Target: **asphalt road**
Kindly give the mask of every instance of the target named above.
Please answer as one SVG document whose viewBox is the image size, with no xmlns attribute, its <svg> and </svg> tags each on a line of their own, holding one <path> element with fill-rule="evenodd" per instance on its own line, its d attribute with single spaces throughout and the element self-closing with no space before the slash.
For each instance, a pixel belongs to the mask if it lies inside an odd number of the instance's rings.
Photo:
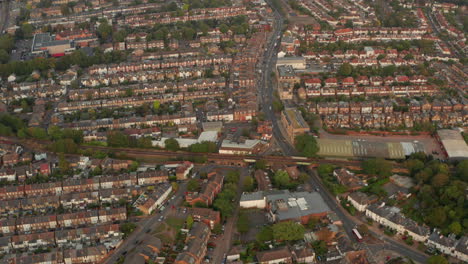
<svg viewBox="0 0 468 264">
<path fill-rule="evenodd" d="M 273 79 L 271 73 L 275 71 L 277 52 L 280 45 L 280 41 L 284 20 L 280 14 L 269 1 L 267 1 L 274 10 L 275 23 L 274 30 L 266 46 L 266 50 L 264 56 L 264 62 L 262 65 L 262 73 L 263 75 L 260 82 L 260 96 L 261 100 L 260 104 L 263 108 L 263 112 L 265 113 L 266 119 L 272 121 L 273 131 L 273 136 L 284 155 L 295 155 L 296 153 L 295 149 L 287 142 L 280 127 L 281 125 L 272 107 L 274 98 Z"/>
<path fill-rule="evenodd" d="M 1 7 L 0 26 L 0 33 L 4 33 L 3 32 L 6 28 L 8 24 L 9 16 L 9 0 L 3 0 L 1 3 Z"/>
<path fill-rule="evenodd" d="M 166 218 L 173 205 L 176 206 L 182 201 L 184 192 L 186 191 L 186 182 L 179 184 L 179 190 L 173 195 L 177 198 L 170 200 L 164 210 L 160 213 L 154 213 L 150 216 L 138 222 L 136 230 L 127 237 L 117 249 L 104 261 L 100 264 L 112 264 L 117 262 L 124 252 L 129 252 L 133 248 L 137 247 L 135 244 L 139 237 L 143 236 L 151 227 L 157 223 L 161 215 L 164 215 L 164 218 Z M 149 233 L 153 232 L 151 230 Z"/>
<path fill-rule="evenodd" d="M 426 15 L 429 21 L 431 26 L 433 29 L 435 33 L 440 34 L 442 31 L 440 27 L 439 29 L 438 22 L 436 22 L 435 16 L 433 16 L 432 12 L 428 11 L 430 12 L 426 12 Z M 461 57 L 459 52 L 456 46 L 450 41 L 446 39 L 441 39 L 451 50 L 453 54 L 454 54 L 458 57 Z"/>
</svg>

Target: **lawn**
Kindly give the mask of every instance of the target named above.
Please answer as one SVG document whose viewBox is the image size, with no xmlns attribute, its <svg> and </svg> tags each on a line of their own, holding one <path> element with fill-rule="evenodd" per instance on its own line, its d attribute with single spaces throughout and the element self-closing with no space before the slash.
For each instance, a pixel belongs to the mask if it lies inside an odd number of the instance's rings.
<svg viewBox="0 0 468 264">
<path fill-rule="evenodd" d="M 185 219 L 174 217 L 168 217 L 166 221 L 164 222 L 166 223 L 175 230 L 177 231 L 181 229 L 184 225 L 185 221 Z"/>
</svg>

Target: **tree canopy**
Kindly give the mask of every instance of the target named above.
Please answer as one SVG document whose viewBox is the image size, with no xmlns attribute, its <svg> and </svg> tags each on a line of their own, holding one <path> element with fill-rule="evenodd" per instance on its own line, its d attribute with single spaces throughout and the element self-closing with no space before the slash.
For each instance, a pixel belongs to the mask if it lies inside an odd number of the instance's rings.
<svg viewBox="0 0 468 264">
<path fill-rule="evenodd" d="M 178 151 L 180 148 L 180 146 L 177 140 L 173 138 L 168 138 L 170 139 L 166 139 L 164 143 L 165 145 L 165 149 L 172 151 Z"/>
<path fill-rule="evenodd" d="M 365 160 L 362 164 L 362 166 L 364 173 L 372 175 L 376 175 L 380 177 L 386 177 L 391 176 L 392 170 L 392 168 L 391 163 L 381 158 L 377 158 L 375 159 L 371 159 Z"/>
<path fill-rule="evenodd" d="M 273 236 L 276 240 L 283 241 L 287 241 L 300 240 L 304 238 L 305 229 L 303 225 L 290 221 L 285 221 L 287 222 L 282 222 L 274 224 L 272 227 L 273 232 Z"/>
<path fill-rule="evenodd" d="M 274 175 L 273 178 L 275 186 L 279 188 L 287 188 L 290 183 L 290 178 L 287 172 L 283 170 L 277 170 Z"/>
<path fill-rule="evenodd" d="M 312 157 L 316 156 L 317 152 L 319 151 L 319 147 L 316 140 L 312 135 L 304 134 L 296 136 L 295 141 L 295 147 L 303 156 L 308 157 Z"/>
</svg>

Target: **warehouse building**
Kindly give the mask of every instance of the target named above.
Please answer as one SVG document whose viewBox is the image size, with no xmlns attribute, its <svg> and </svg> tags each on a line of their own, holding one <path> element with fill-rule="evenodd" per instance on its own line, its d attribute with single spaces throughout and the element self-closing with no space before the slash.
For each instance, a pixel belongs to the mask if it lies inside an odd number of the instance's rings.
<svg viewBox="0 0 468 264">
<path fill-rule="evenodd" d="M 464 139 L 461 134 L 458 130 L 447 129 L 437 130 L 437 139 L 441 144 L 446 155 L 448 160 L 453 161 L 458 161 L 468 159 L 468 147 Z"/>
</svg>

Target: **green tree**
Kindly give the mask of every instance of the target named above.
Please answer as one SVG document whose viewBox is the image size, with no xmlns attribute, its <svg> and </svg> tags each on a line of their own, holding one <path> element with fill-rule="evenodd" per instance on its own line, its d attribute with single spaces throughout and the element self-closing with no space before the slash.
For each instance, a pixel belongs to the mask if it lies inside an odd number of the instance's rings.
<svg viewBox="0 0 468 264">
<path fill-rule="evenodd" d="M 338 74 L 341 76 L 350 76 L 353 72 L 353 68 L 351 64 L 347 63 L 343 63 L 340 67 L 338 71 Z"/>
<path fill-rule="evenodd" d="M 64 16 L 68 16 L 70 13 L 70 9 L 68 5 L 66 4 L 62 4 L 60 7 L 62 15 Z"/>
<path fill-rule="evenodd" d="M 120 230 L 124 235 L 124 237 L 126 237 L 136 229 L 136 224 L 132 222 L 127 222 L 129 223 L 122 223 L 120 226 Z"/>
<path fill-rule="evenodd" d="M 285 221 L 287 222 L 282 222 L 274 224 L 272 228 L 273 230 L 273 236 L 276 240 L 283 241 L 287 241 L 300 240 L 304 238 L 305 229 L 303 225 L 290 221 Z"/>
<path fill-rule="evenodd" d="M 432 209 L 428 216 L 427 215 L 427 220 L 432 226 L 441 227 L 443 226 L 447 219 L 446 211 L 445 211 L 443 207 L 439 207 Z"/>
<path fill-rule="evenodd" d="M 364 173 L 372 175 L 376 175 L 383 178 L 383 177 L 387 177 L 391 175 L 392 171 L 392 169 L 391 164 L 387 161 L 381 158 L 376 158 L 378 159 L 371 159 L 365 160 L 362 164 L 362 166 Z"/>
<path fill-rule="evenodd" d="M 432 256 L 428 258 L 427 263 L 428 264 L 449 264 L 449 263 L 445 257 L 441 255 L 434 255 L 436 256 Z"/>
<path fill-rule="evenodd" d="M 326 254 L 328 251 L 327 245 L 326 245 L 325 241 L 321 240 L 317 240 L 312 243 L 312 246 L 315 252 L 318 256 L 322 256 Z"/>
<path fill-rule="evenodd" d="M 194 221 L 194 220 L 192 215 L 188 215 L 186 219 L 187 227 L 187 229 L 191 230 L 190 229 L 192 228 Z"/>
<path fill-rule="evenodd" d="M 312 135 L 304 134 L 296 136 L 295 141 L 295 146 L 296 150 L 300 152 L 303 156 L 308 157 L 312 157 L 316 156 L 317 152 L 319 151 L 319 147 L 316 140 Z"/>
<path fill-rule="evenodd" d="M 267 166 L 267 164 L 266 160 L 262 160 L 264 159 L 256 161 L 255 165 L 255 169 L 258 169 L 265 170 Z"/>
<path fill-rule="evenodd" d="M 104 42 L 108 40 L 111 37 L 112 33 L 112 27 L 108 22 L 106 19 L 103 19 L 99 21 L 99 25 L 97 29 L 98 36 L 99 36 L 102 42 Z"/>
<path fill-rule="evenodd" d="M 222 234 L 223 230 L 222 232 L 222 225 L 220 223 L 216 223 L 213 228 L 212 232 L 215 234 L 220 235 L 218 234 Z"/>
<path fill-rule="evenodd" d="M 178 151 L 180 148 L 180 146 L 177 140 L 173 138 L 168 138 L 170 139 L 166 139 L 164 143 L 167 150 L 174 151 Z"/>
<path fill-rule="evenodd" d="M 317 167 L 317 171 L 320 177 L 328 176 L 328 175 L 332 173 L 334 169 L 333 165 L 329 164 L 321 164 Z"/>
<path fill-rule="evenodd" d="M 7 51 L 3 49 L 0 49 L 0 63 L 7 63 L 9 61 L 10 57 Z"/>
<path fill-rule="evenodd" d="M 236 224 L 238 232 L 239 232 L 242 234 L 244 234 L 248 232 L 250 227 L 249 218 L 247 214 L 245 213 L 240 213 Z"/>
<path fill-rule="evenodd" d="M 273 229 L 269 226 L 264 226 L 256 235 L 256 239 L 259 243 L 263 243 L 267 241 L 270 241 L 274 239 L 273 234 Z"/>
<path fill-rule="evenodd" d="M 424 162 L 420 160 L 416 159 L 411 159 L 405 162 L 406 168 L 410 171 L 411 175 L 415 175 L 418 172 L 424 168 Z"/>
<path fill-rule="evenodd" d="M 307 227 L 310 229 L 315 229 L 315 228 L 319 222 L 317 218 L 313 217 L 310 217 L 307 223 Z"/>
<path fill-rule="evenodd" d="M 50 136 L 52 140 L 57 140 L 63 138 L 63 134 L 61 129 L 57 126 L 56 125 L 52 125 L 48 127 L 48 131 L 47 132 L 49 136 Z"/>
<path fill-rule="evenodd" d="M 58 165 L 61 173 L 65 174 L 68 173 L 68 172 L 70 168 L 70 164 L 65 158 L 64 154 L 62 153 L 60 153 L 58 157 L 59 157 L 59 161 Z"/>
<path fill-rule="evenodd" d="M 50 147 L 49 147 L 51 151 L 59 153 L 71 153 L 69 154 L 77 153 L 78 149 L 78 147 L 75 142 L 71 139 L 67 139 L 69 138 L 65 139 L 60 139 L 50 145 Z"/>
<path fill-rule="evenodd" d="M 129 145 L 129 139 L 127 135 L 120 131 L 111 131 L 107 133 L 107 142 L 108 146 L 113 147 L 128 147 Z"/>
<path fill-rule="evenodd" d="M 199 180 L 194 179 L 192 179 L 188 181 L 187 186 L 187 190 L 192 192 L 196 192 L 197 191 L 200 189 L 200 185 L 198 181 Z"/>
<path fill-rule="evenodd" d="M 33 31 L 34 29 L 32 25 L 28 23 L 23 23 L 20 28 L 22 33 L 22 36 L 25 38 L 32 38 Z"/>
<path fill-rule="evenodd" d="M 128 34 L 125 29 L 122 29 L 118 31 L 113 35 L 113 40 L 116 42 L 121 42 L 125 41 L 125 37 L 126 38 Z"/>
<path fill-rule="evenodd" d="M 226 183 L 233 183 L 237 185 L 238 181 L 239 183 L 239 178 L 240 176 L 239 171 L 235 170 L 232 170 L 227 173 L 225 180 Z"/>
<path fill-rule="evenodd" d="M 249 176 L 248 176 L 244 179 L 243 184 L 243 190 L 247 192 L 253 191 L 254 187 L 254 181 L 253 177 Z"/>
<path fill-rule="evenodd" d="M 161 105 L 160 101 L 156 100 L 153 102 L 153 109 L 157 111 L 158 110 L 159 110 Z"/>
<path fill-rule="evenodd" d="M 276 112 L 282 112 L 280 111 L 284 110 L 284 107 L 283 103 L 279 100 L 275 99 L 274 101 L 273 99 L 273 110 Z"/>
<path fill-rule="evenodd" d="M 218 210 L 221 214 L 223 218 L 227 218 L 232 216 L 234 211 L 234 207 L 233 203 L 229 200 L 225 199 L 216 199 L 213 204 L 214 208 Z"/>
<path fill-rule="evenodd" d="M 290 182 L 290 178 L 287 172 L 283 170 L 279 170 L 277 171 L 276 171 L 273 178 L 275 185 L 279 188 L 284 188 L 289 186 Z"/>
<path fill-rule="evenodd" d="M 456 175 L 461 179 L 467 182 L 468 182 L 468 160 L 466 160 L 459 162 L 459 163 L 456 167 Z"/>
<path fill-rule="evenodd" d="M 454 222 L 452 222 L 449 226 L 449 228 L 448 226 L 450 232 L 456 235 L 459 235 L 462 231 L 462 227 L 460 223 L 461 222 L 456 221 Z"/>
<path fill-rule="evenodd" d="M 443 173 L 437 173 L 432 179 L 432 186 L 435 188 L 439 188 L 445 186 L 449 181 L 449 176 L 447 174 Z"/>
<path fill-rule="evenodd" d="M 5 50 L 5 51 L 10 52 L 14 47 L 14 38 L 9 34 L 5 34 L 0 36 L 0 49 Z"/>
<path fill-rule="evenodd" d="M 38 127 L 32 127 L 28 128 L 28 134 L 32 137 L 36 139 L 40 139 L 43 140 L 48 138 L 47 131 L 46 133 L 45 129 Z"/>
<path fill-rule="evenodd" d="M 224 34 L 228 32 L 229 28 L 226 24 L 224 24 L 224 23 L 220 25 L 219 28 L 220 32 Z"/>
<path fill-rule="evenodd" d="M 137 147 L 140 148 L 151 148 L 152 146 L 152 141 L 151 137 L 142 137 L 137 140 Z"/>
</svg>

